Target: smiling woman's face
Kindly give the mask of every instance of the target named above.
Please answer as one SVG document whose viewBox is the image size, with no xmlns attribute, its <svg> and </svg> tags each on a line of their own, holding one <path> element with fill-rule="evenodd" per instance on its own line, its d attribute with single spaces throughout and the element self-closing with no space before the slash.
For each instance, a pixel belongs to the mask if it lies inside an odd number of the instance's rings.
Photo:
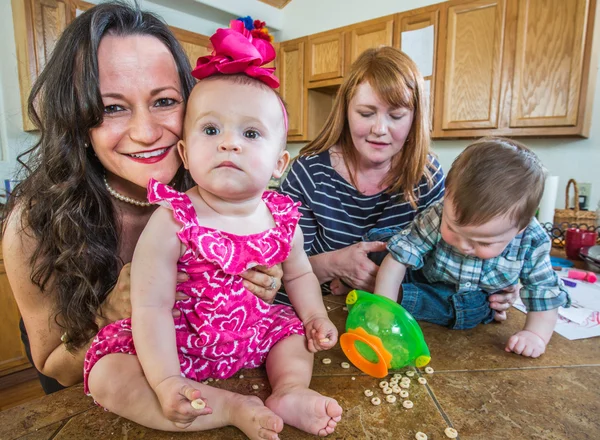
<svg viewBox="0 0 600 440">
<path fill-rule="evenodd" d="M 105 169 L 107 178 L 112 187 L 122 194 L 138 199 L 146 199 L 146 185 L 151 177 L 163 183 L 170 183 L 181 164 L 176 145 L 181 137 L 185 106 L 175 60 L 166 46 L 154 37 L 138 35 L 122 37 L 107 35 L 101 41 L 98 52 L 99 80 L 104 109 L 104 119 L 101 125 L 89 131 L 92 148 Z"/>
<path fill-rule="evenodd" d="M 381 166 L 391 162 L 392 157 L 401 150 L 411 129 L 414 111 L 404 108 L 392 108 L 379 97 L 368 82 L 363 82 L 358 86 L 355 94 L 348 104 L 348 117 L 349 127 L 353 143 L 359 154 L 361 162 L 368 166 Z"/>
</svg>

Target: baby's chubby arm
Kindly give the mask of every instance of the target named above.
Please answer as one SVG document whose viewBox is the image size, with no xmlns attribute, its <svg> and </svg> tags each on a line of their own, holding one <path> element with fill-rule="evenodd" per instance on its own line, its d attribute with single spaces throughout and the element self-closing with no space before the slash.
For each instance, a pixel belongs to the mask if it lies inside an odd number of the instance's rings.
<svg viewBox="0 0 600 440">
<path fill-rule="evenodd" d="M 133 337 L 138 357 L 146 378 L 158 397 L 166 417 L 182 427 L 190 423 L 197 417 L 212 412 L 208 407 L 202 410 L 193 409 L 189 401 L 201 399 L 201 392 L 182 377 L 176 344 L 175 328 L 172 313 L 175 297 L 177 274 L 177 262 L 181 252 L 181 243 L 176 233 L 180 229 L 180 225 L 176 223 L 170 210 L 159 207 L 151 217 L 138 242 L 133 257 L 131 269 L 131 292 Z"/>
<path fill-rule="evenodd" d="M 309 351 L 314 352 L 332 348 L 337 342 L 338 333 L 336 327 L 329 319 L 323 301 L 319 282 L 313 271 L 309 260 L 304 250 L 304 241 L 302 230 L 297 225 L 290 254 L 283 264 L 283 281 L 286 291 L 295 310 L 305 327 Z"/>
<path fill-rule="evenodd" d="M 545 349 L 551 337 L 558 318 L 558 309 L 535 312 L 533 311 L 528 312 L 524 329 L 510 337 L 505 349 L 508 352 L 513 352 L 528 357 L 536 358 L 545 352 Z"/>
<path fill-rule="evenodd" d="M 384 259 L 380 267 L 377 275 L 374 293 L 384 296 L 396 302 L 398 299 L 400 287 L 405 276 L 407 267 L 403 264 L 394 259 L 394 257 L 389 253 Z"/>
</svg>

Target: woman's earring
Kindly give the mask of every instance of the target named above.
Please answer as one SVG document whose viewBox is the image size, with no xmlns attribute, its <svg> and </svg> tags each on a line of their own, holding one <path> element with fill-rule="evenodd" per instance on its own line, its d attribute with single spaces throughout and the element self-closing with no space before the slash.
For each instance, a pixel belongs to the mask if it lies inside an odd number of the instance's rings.
<svg viewBox="0 0 600 440">
<path fill-rule="evenodd" d="M 89 147 L 89 143 L 87 142 L 84 143 L 84 148 L 88 148 Z"/>
</svg>

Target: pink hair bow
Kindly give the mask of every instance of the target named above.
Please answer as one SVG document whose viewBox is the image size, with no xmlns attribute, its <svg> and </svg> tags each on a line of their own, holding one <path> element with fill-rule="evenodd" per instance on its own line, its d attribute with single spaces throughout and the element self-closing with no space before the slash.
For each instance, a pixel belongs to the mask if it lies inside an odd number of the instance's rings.
<svg viewBox="0 0 600 440">
<path fill-rule="evenodd" d="M 229 28 L 219 28 L 210 39 L 214 49 L 212 54 L 198 58 L 196 67 L 191 74 L 198 79 L 206 78 L 216 73 L 227 74 L 243 73 L 259 80 L 273 88 L 279 87 L 279 80 L 274 74 L 275 68 L 260 67 L 275 59 L 276 53 L 271 43 L 262 38 L 256 38 L 246 29 L 240 20 L 231 20 Z"/>
</svg>

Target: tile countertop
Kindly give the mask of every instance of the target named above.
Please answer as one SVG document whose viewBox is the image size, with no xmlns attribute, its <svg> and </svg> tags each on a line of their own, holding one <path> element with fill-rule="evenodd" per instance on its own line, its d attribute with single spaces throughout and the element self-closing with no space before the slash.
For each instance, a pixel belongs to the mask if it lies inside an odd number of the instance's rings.
<svg viewBox="0 0 600 440">
<path fill-rule="evenodd" d="M 525 314 L 511 308 L 508 320 L 501 324 L 482 325 L 472 330 L 455 331 L 431 324 L 421 323 L 432 357 L 433 375 L 417 372 L 408 391 L 415 406 L 411 409 L 402 408 L 401 401 L 373 406 L 363 392 L 366 388 L 383 397 L 378 385 L 379 380 L 366 376 L 352 366 L 348 369 L 341 368 L 340 363 L 346 360 L 338 344 L 333 350 L 316 354 L 312 388 L 337 399 L 344 409 L 343 417 L 331 439 L 414 439 L 418 431 L 424 432 L 430 440 L 447 439 L 443 431 L 449 426 L 456 428 L 460 439 L 563 439 L 567 440 L 600 439 L 600 338 L 569 341 L 555 333 L 544 355 L 535 360 L 504 352 L 504 345 L 508 338 L 524 326 Z M 54 440 L 75 439 L 244 439 L 243 433 L 232 427 L 201 433 L 178 434 L 147 429 L 95 406 L 90 398 L 84 396 L 81 384 L 0 413 L 0 439 Z M 244 379 L 234 378 L 212 384 L 245 394 L 254 394 L 264 399 L 268 396 L 269 386 L 263 368 L 240 372 Z M 347 312 L 343 310 L 343 297 L 326 297 L 325 301 L 338 328 L 343 329 Z M 286 425 L 280 437 L 284 439 L 304 439 L 313 437 Z M 420 373 L 428 380 L 426 385 L 418 384 L 416 378 Z M 325 365 L 321 362 L 324 357 L 331 358 L 331 364 Z M 251 386 L 255 384 L 260 386 L 256 392 Z"/>
</svg>

